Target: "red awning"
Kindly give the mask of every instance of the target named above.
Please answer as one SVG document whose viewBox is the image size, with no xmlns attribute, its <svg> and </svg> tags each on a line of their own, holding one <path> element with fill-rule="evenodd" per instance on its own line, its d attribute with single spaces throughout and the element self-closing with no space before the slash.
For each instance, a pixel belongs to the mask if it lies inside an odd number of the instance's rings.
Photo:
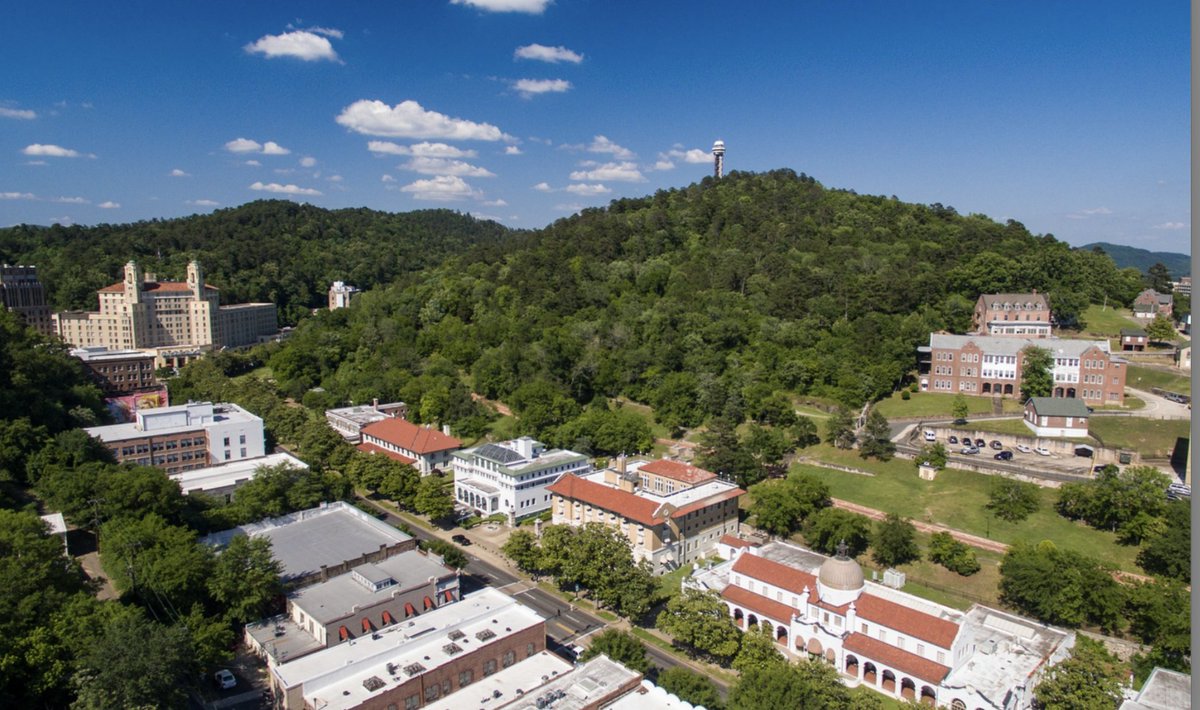
<svg viewBox="0 0 1200 710">
<path fill-rule="evenodd" d="M 444 597 L 446 602 L 454 602 L 453 590 L 448 589 L 444 591 Z"/>
<path fill-rule="evenodd" d="M 394 619 L 391 615 L 389 611 L 385 610 L 382 615 L 382 620 L 384 625 L 389 625 L 395 623 Z"/>
<path fill-rule="evenodd" d="M 407 618 L 417 613 L 413 605 L 409 602 L 405 602 L 404 607 L 405 613 L 405 617 Z"/>
<path fill-rule="evenodd" d="M 369 633 L 372 629 L 370 620 L 367 617 L 362 620 L 362 627 L 363 633 Z"/>
<path fill-rule="evenodd" d="M 346 626 L 342 625 L 339 629 L 339 639 L 343 641 L 349 638 L 350 634 Z"/>
<path fill-rule="evenodd" d="M 435 602 L 428 596 L 424 596 L 424 608 L 427 610 L 431 609 L 435 607 Z"/>
</svg>

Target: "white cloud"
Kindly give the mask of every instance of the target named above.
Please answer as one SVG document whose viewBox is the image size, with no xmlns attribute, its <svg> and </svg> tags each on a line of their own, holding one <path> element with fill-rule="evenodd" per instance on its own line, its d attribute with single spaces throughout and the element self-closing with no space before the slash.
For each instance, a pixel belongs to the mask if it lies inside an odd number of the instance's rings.
<svg viewBox="0 0 1200 710">
<path fill-rule="evenodd" d="M 240 137 L 225 143 L 224 148 L 228 151 L 234 153 L 256 153 L 266 155 L 286 155 L 292 152 L 273 141 L 267 141 L 261 144 L 253 140 Z"/>
<path fill-rule="evenodd" d="M 292 195 L 316 196 L 323 194 L 319 191 L 311 188 L 303 188 L 293 184 L 288 184 L 270 183 L 264 184 L 259 180 L 248 187 L 253 190 Z"/>
<path fill-rule="evenodd" d="M 185 203 L 192 206 L 211 207 L 219 206 L 220 203 L 216 201 L 207 199 L 198 199 L 196 200 L 187 200 Z"/>
<path fill-rule="evenodd" d="M 609 162 L 602 165 L 585 164 L 585 166 L 592 165 L 592 169 L 572 172 L 570 176 L 570 180 L 586 181 L 643 182 L 647 180 L 634 163 L 630 162 L 613 163 Z"/>
<path fill-rule="evenodd" d="M 317 160 L 311 156 L 302 157 L 299 163 L 302 167 L 310 168 L 313 167 L 317 164 Z"/>
<path fill-rule="evenodd" d="M 437 138 L 453 140 L 475 140 L 494 141 L 508 138 L 496 126 L 450 117 L 440 113 L 426 110 L 416 101 L 406 100 L 392 107 L 381 101 L 364 99 L 355 102 L 343 109 L 336 119 L 337 123 L 356 132 L 369 135 L 409 138 Z"/>
<path fill-rule="evenodd" d="M 245 165 L 253 167 L 261 167 L 262 163 L 260 161 L 251 159 L 244 161 Z"/>
<path fill-rule="evenodd" d="M 396 181 L 394 177 L 389 174 L 385 174 L 381 176 L 381 181 L 385 183 L 391 183 Z"/>
<path fill-rule="evenodd" d="M 308 31 L 293 31 L 278 35 L 267 35 L 243 47 L 247 53 L 261 54 L 268 58 L 285 57 L 292 57 L 307 61 L 329 60 L 338 62 L 338 57 L 329 40 L 324 36 Z"/>
<path fill-rule="evenodd" d="M 52 202 L 68 204 L 90 204 L 90 200 L 78 196 L 72 197 L 63 197 L 61 196 L 52 200 Z"/>
<path fill-rule="evenodd" d="M 1177 230 L 1186 229 L 1188 225 L 1186 223 L 1178 222 L 1165 222 L 1165 223 L 1154 225 L 1153 229 L 1168 230 Z"/>
<path fill-rule="evenodd" d="M 295 170 L 290 168 L 273 168 L 273 173 L 280 175 L 287 175 L 291 174 L 295 172 Z"/>
<path fill-rule="evenodd" d="M 659 154 L 660 159 L 668 159 L 681 160 L 684 162 L 692 164 L 699 164 L 710 163 L 713 159 L 711 152 L 698 149 L 683 150 L 676 148 L 664 153 Z"/>
<path fill-rule="evenodd" d="M 37 200 L 36 196 L 32 193 L 24 192 L 0 192 L 0 199 L 9 200 Z"/>
<path fill-rule="evenodd" d="M 94 158 L 95 154 L 84 154 L 78 151 L 51 144 L 31 144 L 22 149 L 22 154 L 30 156 L 59 157 L 71 158 L 84 157 L 89 157 Z"/>
<path fill-rule="evenodd" d="M 499 207 L 506 206 L 509 204 L 504 200 L 499 198 L 497 199 L 483 202 L 482 205 L 490 207 Z"/>
<path fill-rule="evenodd" d="M 471 197 L 478 197 L 479 193 L 461 178 L 457 176 L 442 175 L 429 179 L 418 180 L 401 188 L 400 191 L 411 193 L 416 200 L 447 201 L 459 200 Z"/>
<path fill-rule="evenodd" d="M 657 162 L 656 161 L 650 169 L 657 171 L 665 171 L 674 169 L 676 167 L 674 163 L 667 159 L 660 158 Z"/>
<path fill-rule="evenodd" d="M 557 211 L 573 213 L 578 212 L 583 209 L 583 205 L 575 203 L 570 204 L 557 204 L 552 208 Z"/>
<path fill-rule="evenodd" d="M 169 174 L 169 176 L 174 177 L 190 177 L 190 174 L 181 169 L 175 168 Z"/>
<path fill-rule="evenodd" d="M 593 184 L 580 183 L 570 185 L 565 188 L 567 192 L 582 196 L 586 195 L 591 196 L 611 193 L 613 191 L 602 184 Z"/>
<path fill-rule="evenodd" d="M 306 28 L 307 31 L 326 36 L 333 37 L 337 39 L 342 39 L 344 36 L 344 32 L 340 29 L 317 26 Z M 289 24 L 287 29 L 296 29 Z"/>
<path fill-rule="evenodd" d="M 37 118 L 36 112 L 32 110 L 13 109 L 2 107 L 0 107 L 0 117 L 21 120 L 32 120 Z"/>
<path fill-rule="evenodd" d="M 541 192 L 552 192 L 553 188 L 546 182 L 540 182 L 532 187 L 533 190 Z"/>
<path fill-rule="evenodd" d="M 407 155 L 436 158 L 472 158 L 477 156 L 476 150 L 463 149 L 443 143 L 422 142 L 409 146 L 400 145 L 390 141 L 368 141 L 368 151 L 381 154 Z"/>
<path fill-rule="evenodd" d="M 105 209 L 116 209 L 121 207 L 121 204 L 111 201 L 106 201 L 96 205 L 100 208 Z"/>
<path fill-rule="evenodd" d="M 506 155 L 522 155 L 523 153 L 518 146 L 506 146 L 504 153 Z"/>
<path fill-rule="evenodd" d="M 402 169 L 429 175 L 454 175 L 474 177 L 496 177 L 493 173 L 484 168 L 472 165 L 463 161 L 440 158 L 420 157 L 415 157 L 398 167 Z"/>
<path fill-rule="evenodd" d="M 1111 209 L 1102 206 L 1097 208 L 1081 210 L 1077 212 L 1065 215 L 1068 219 L 1087 219 L 1093 216 L 1101 216 L 1110 215 L 1113 213 Z"/>
<path fill-rule="evenodd" d="M 327 180 L 334 183 L 339 183 L 344 180 L 343 176 L 335 174 L 328 177 Z"/>
<path fill-rule="evenodd" d="M 29 161 L 25 161 L 24 165 L 35 166 L 44 166 L 48 164 L 47 161 L 41 160 L 33 160 Z"/>
<path fill-rule="evenodd" d="M 552 0 L 451 0 L 451 4 L 466 5 L 481 10 L 491 12 L 517 12 L 531 14 L 541 14 Z"/>
<path fill-rule="evenodd" d="M 514 53 L 515 58 L 541 61 L 551 63 L 566 62 L 578 64 L 584 59 L 582 55 L 562 46 L 551 47 L 535 43 L 517 48 Z"/>
<path fill-rule="evenodd" d="M 611 154 L 616 158 L 622 160 L 628 160 L 634 158 L 635 154 L 631 151 L 613 142 L 605 136 L 601 135 L 594 136 L 593 142 L 587 148 L 588 152 L 604 154 Z"/>
<path fill-rule="evenodd" d="M 514 88 L 526 98 L 547 93 L 564 93 L 572 88 L 571 82 L 560 79 L 520 79 L 513 84 Z"/>
</svg>

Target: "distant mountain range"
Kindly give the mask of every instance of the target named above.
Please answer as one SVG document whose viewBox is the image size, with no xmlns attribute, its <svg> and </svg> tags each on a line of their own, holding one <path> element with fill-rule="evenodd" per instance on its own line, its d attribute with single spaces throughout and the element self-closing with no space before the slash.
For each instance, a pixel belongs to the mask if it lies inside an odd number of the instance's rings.
<svg viewBox="0 0 1200 710">
<path fill-rule="evenodd" d="M 1134 267 L 1144 272 L 1156 263 L 1160 262 L 1167 267 L 1172 277 L 1177 279 L 1181 276 L 1188 276 L 1191 272 L 1191 255 L 1171 252 L 1154 252 L 1139 248 L 1123 245 L 1101 242 L 1097 242 L 1080 247 L 1080 249 L 1090 250 L 1098 246 L 1111 257 L 1113 261 L 1119 268 Z"/>
</svg>

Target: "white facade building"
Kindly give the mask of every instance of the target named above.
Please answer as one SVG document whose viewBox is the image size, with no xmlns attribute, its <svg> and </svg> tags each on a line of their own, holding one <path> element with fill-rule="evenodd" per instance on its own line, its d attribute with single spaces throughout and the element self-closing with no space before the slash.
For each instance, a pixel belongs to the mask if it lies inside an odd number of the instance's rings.
<svg viewBox="0 0 1200 710">
<path fill-rule="evenodd" d="M 119 462 L 160 467 L 171 473 L 265 456 L 263 419 L 233 403 L 190 402 L 182 405 L 136 411 L 134 422 L 86 428 L 88 434 L 104 443 L 114 454 Z M 198 443 L 204 448 L 194 452 L 188 451 L 187 463 L 182 458 L 183 452 Z"/>
<path fill-rule="evenodd" d="M 551 494 L 545 489 L 566 473 L 581 474 L 592 470 L 586 456 L 569 450 L 546 450 L 543 444 L 529 437 L 498 443 L 490 443 L 453 453 L 452 464 L 455 476 L 455 499 L 460 505 L 474 509 L 484 515 L 503 513 L 514 519 L 537 513 L 550 507 Z"/>
</svg>

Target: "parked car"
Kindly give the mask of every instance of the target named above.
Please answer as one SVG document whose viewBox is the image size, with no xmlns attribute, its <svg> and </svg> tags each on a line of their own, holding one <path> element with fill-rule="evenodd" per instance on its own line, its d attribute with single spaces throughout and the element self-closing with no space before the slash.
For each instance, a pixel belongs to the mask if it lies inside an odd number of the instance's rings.
<svg viewBox="0 0 1200 710">
<path fill-rule="evenodd" d="M 923 432 L 924 440 L 928 442 L 936 442 L 936 437 L 935 433 L 931 430 L 926 430 Z"/>
<path fill-rule="evenodd" d="M 1106 464 L 1104 465 L 1097 465 L 1093 466 L 1093 473 L 1099 473 L 1101 472 L 1110 465 L 1116 467 L 1115 464 Z"/>
<path fill-rule="evenodd" d="M 995 450 L 1002 450 L 1004 447 L 1002 442 L 998 440 L 994 440 L 990 442 L 990 447 Z"/>
<path fill-rule="evenodd" d="M 976 447 L 981 449 L 986 448 L 987 444 L 986 440 L 979 438 L 980 439 L 975 439 L 974 443 Z"/>
<path fill-rule="evenodd" d="M 1024 453 L 1031 453 L 1032 449 L 1026 445 L 1022 444 L 1017 444 L 1014 448 L 1018 451 Z"/>
<path fill-rule="evenodd" d="M 1013 459 L 1013 452 L 1009 451 L 1000 451 L 994 455 L 994 459 L 1003 461 L 1007 461 Z"/>
<path fill-rule="evenodd" d="M 1048 448 L 1041 446 L 1036 447 L 1035 451 L 1038 455 L 1045 456 L 1051 456 L 1051 453 Z"/>
<path fill-rule="evenodd" d="M 227 669 L 220 669 L 214 673 L 213 679 L 216 687 L 223 690 L 233 688 L 237 685 L 237 678 Z"/>
<path fill-rule="evenodd" d="M 468 546 L 472 544 L 470 539 L 462 534 L 456 534 L 451 537 L 453 542 L 461 546 Z"/>
<path fill-rule="evenodd" d="M 979 449 L 973 446 L 964 446 L 959 452 L 966 455 L 975 455 L 980 453 Z"/>
<path fill-rule="evenodd" d="M 953 445 L 957 445 L 959 442 L 957 436 L 953 435 L 949 435 L 948 438 L 948 443 L 952 444 Z"/>
</svg>

